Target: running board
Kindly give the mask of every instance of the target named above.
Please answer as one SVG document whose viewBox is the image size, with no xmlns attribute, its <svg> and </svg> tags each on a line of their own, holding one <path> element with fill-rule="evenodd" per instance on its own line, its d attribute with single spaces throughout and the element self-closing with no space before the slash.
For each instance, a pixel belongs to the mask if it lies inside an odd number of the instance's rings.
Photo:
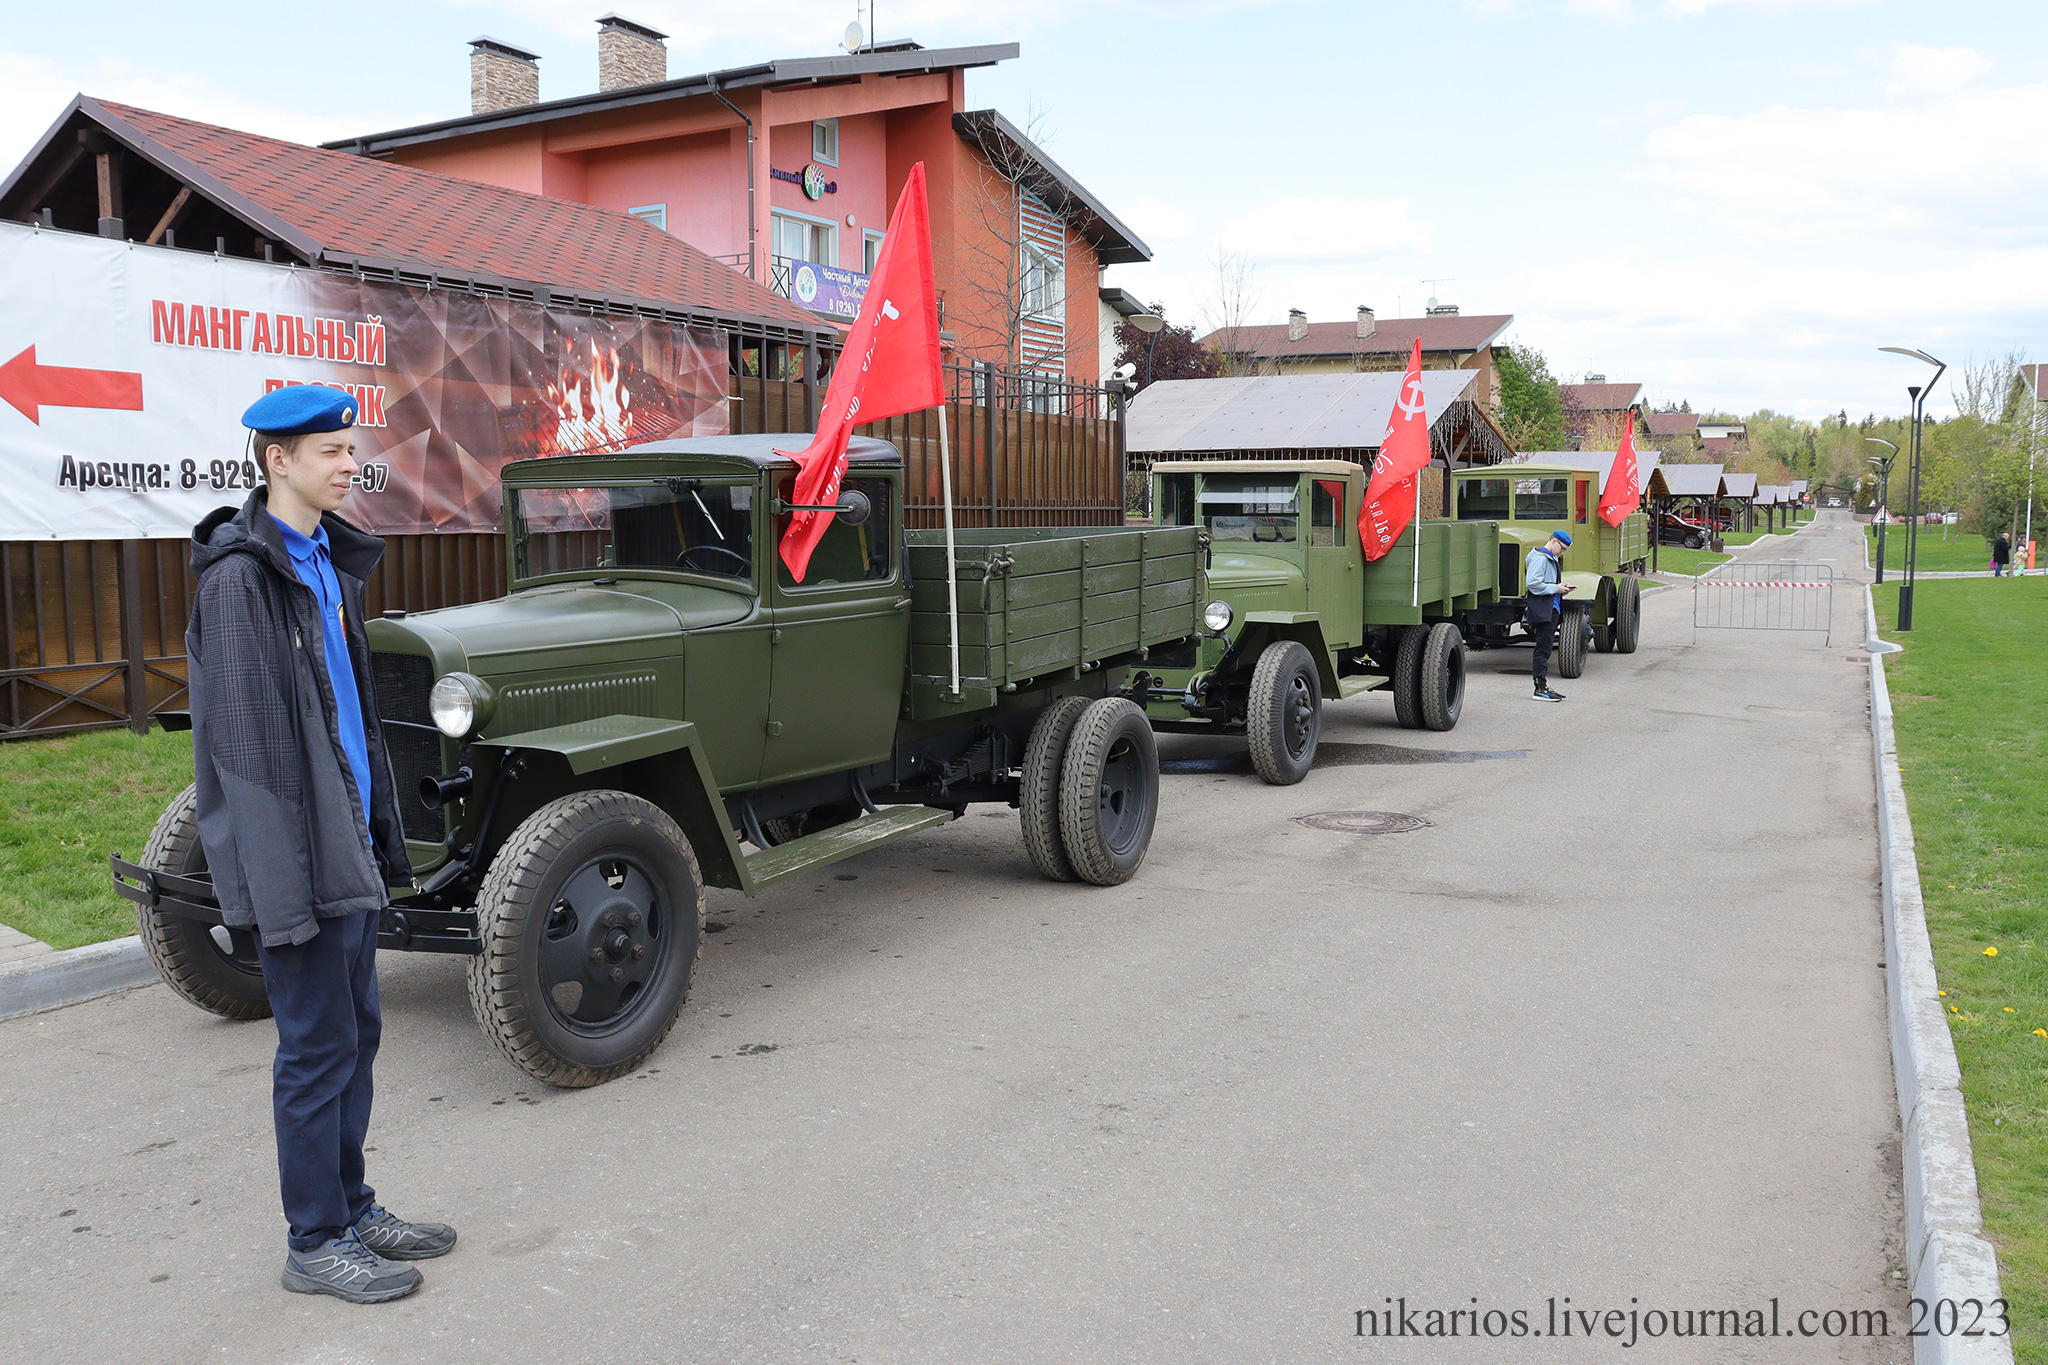
<svg viewBox="0 0 2048 1365">
<path fill-rule="evenodd" d="M 945 824 L 957 817 L 951 809 L 905 805 L 830 828 L 745 856 L 745 875 L 750 894 L 776 882 L 823 867 L 922 830 Z"/>
<path fill-rule="evenodd" d="M 1338 678 L 1338 687 L 1340 699 L 1347 699 L 1361 693 L 1381 687 L 1389 681 L 1385 676 L 1367 674 L 1346 676 Z"/>
</svg>

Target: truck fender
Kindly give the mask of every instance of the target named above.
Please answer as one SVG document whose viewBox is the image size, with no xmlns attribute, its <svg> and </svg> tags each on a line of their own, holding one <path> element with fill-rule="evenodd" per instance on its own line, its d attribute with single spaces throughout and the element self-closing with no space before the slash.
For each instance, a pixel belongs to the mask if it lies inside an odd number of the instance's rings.
<svg viewBox="0 0 2048 1365">
<path fill-rule="evenodd" d="M 1337 684 L 1338 671 L 1327 647 L 1318 612 L 1254 611 L 1247 613 L 1231 652 L 1233 665 L 1248 672 L 1255 667 L 1262 652 L 1275 641 L 1292 640 L 1303 644 L 1316 662 L 1322 695 L 1325 700 L 1341 700 Z"/>
<path fill-rule="evenodd" d="M 1560 599 L 1567 604 L 1580 603 L 1587 604 L 1594 613 L 1593 619 L 1597 623 L 1605 619 L 1600 613 L 1610 591 L 1606 586 L 1607 579 L 1601 574 L 1583 571 L 1566 571 L 1560 574 L 1560 581 L 1573 586 L 1576 591 Z"/>
<path fill-rule="evenodd" d="M 475 751 L 498 751 L 499 766 L 518 756 L 533 770 L 520 806 L 528 812 L 549 801 L 584 790 L 621 790 L 648 800 L 673 817 L 689 840 L 707 885 L 744 890 L 743 858 L 719 796 L 719 790 L 693 723 L 659 718 L 615 715 L 471 742 Z"/>
</svg>

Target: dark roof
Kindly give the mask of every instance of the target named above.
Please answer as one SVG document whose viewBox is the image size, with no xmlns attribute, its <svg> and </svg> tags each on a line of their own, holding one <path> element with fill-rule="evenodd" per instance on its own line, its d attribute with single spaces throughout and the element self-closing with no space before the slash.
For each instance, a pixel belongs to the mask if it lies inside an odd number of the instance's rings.
<svg viewBox="0 0 2048 1365">
<path fill-rule="evenodd" d="M 1127 290 L 1121 287 L 1106 286 L 1099 288 L 1099 298 L 1101 302 L 1116 311 L 1120 316 L 1127 317 L 1149 312 L 1148 307 Z"/>
<path fill-rule="evenodd" d="M 953 125 L 960 136 L 986 153 L 1003 159 L 1020 160 L 1029 168 L 1023 183 L 1093 243 L 1104 264 L 1147 262 L 1153 257 L 1150 248 L 1124 225 L 1093 195 L 1000 113 L 991 109 L 954 114 Z"/>
<path fill-rule="evenodd" d="M 706 436 L 647 442 L 618 451 L 515 461 L 506 466 L 501 477 L 515 482 L 536 470 L 562 468 L 571 477 L 579 477 L 577 462 L 600 465 L 609 461 L 626 461 L 649 456 L 701 456 L 740 460 L 758 467 L 797 466 L 791 452 L 801 452 L 810 442 L 810 433 L 772 433 L 768 434 Z M 848 441 L 848 461 L 858 464 L 900 464 L 903 456 L 893 443 L 875 438 L 855 436 Z"/>
<path fill-rule="evenodd" d="M 834 331 L 827 323 L 700 250 L 629 215 L 229 129 L 79 95 L 49 136 L 0 188 L 3 198 L 75 112 L 83 114 L 159 169 L 284 245 L 307 263 L 438 274 L 453 280 L 527 284 L 625 302 L 694 309 L 814 332 Z"/>
<path fill-rule="evenodd" d="M 1674 436 L 1696 431 L 1698 427 L 1698 415 L 1690 413 L 1652 413 L 1647 416 L 1648 429 L 1653 436 Z"/>
<path fill-rule="evenodd" d="M 1492 344 L 1514 320 L 1511 314 L 1380 319 L 1371 338 L 1357 338 L 1355 320 L 1309 324 L 1304 339 L 1290 342 L 1286 324 L 1239 327 L 1234 330 L 1236 351 L 1264 358 L 1279 357 L 1308 358 L 1408 352 L 1419 335 L 1424 353 L 1473 352 Z M 1204 345 L 1220 345 L 1221 329 L 1201 339 Z"/>
<path fill-rule="evenodd" d="M 1633 407 L 1639 400 L 1642 384 L 1604 383 L 1594 383 L 1561 385 L 1564 394 L 1580 408 L 1589 412 L 1617 412 Z"/>
<path fill-rule="evenodd" d="M 826 57 L 777 60 L 650 84 L 537 103 L 330 142 L 325 147 L 370 155 L 453 137 L 749 87 L 828 84 L 857 79 L 866 75 L 900 75 L 986 66 L 1018 57 L 1020 48 L 1014 43 L 928 50 L 908 42 Z"/>
</svg>

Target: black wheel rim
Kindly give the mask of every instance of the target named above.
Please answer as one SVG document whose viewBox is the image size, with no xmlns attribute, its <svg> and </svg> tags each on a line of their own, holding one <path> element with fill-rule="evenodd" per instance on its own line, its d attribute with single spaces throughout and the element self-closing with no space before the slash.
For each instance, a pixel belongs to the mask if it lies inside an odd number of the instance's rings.
<svg viewBox="0 0 2048 1365">
<path fill-rule="evenodd" d="M 653 988 L 673 954 L 677 931 L 655 878 L 634 854 L 609 850 L 585 861 L 566 879 L 543 918 L 538 958 L 541 993 L 556 1021 L 567 1030 L 586 1036 L 603 1036 L 628 1025 L 657 993 Z"/>
<path fill-rule="evenodd" d="M 206 937 L 211 949 L 229 966 L 243 973 L 261 979 L 262 972 L 256 937 L 250 930 L 219 925 L 208 926 Z"/>
<path fill-rule="evenodd" d="M 1146 827 L 1150 794 L 1144 755 L 1137 740 L 1126 735 L 1118 737 L 1112 745 L 1104 762 L 1098 805 L 1098 820 L 1105 845 L 1115 854 L 1124 855 L 1136 846 Z"/>
<path fill-rule="evenodd" d="M 1296 673 L 1290 680 L 1283 702 L 1284 710 L 1282 730 L 1285 746 L 1289 756 L 1299 761 L 1306 752 L 1314 734 L 1316 698 L 1311 679 L 1304 673 Z"/>
<path fill-rule="evenodd" d="M 1452 716 L 1457 715 L 1461 705 L 1465 674 L 1463 654 L 1461 650 L 1455 650 L 1447 654 L 1443 693 L 1445 714 Z"/>
</svg>

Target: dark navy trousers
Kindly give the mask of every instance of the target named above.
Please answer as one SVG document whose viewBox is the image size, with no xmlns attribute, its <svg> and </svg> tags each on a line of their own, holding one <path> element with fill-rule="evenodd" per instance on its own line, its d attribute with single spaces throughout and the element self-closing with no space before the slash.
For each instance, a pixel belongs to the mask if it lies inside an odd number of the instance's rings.
<svg viewBox="0 0 2048 1365">
<path fill-rule="evenodd" d="M 364 1144 L 373 1100 L 372 1071 L 382 1032 L 375 957 L 380 912 L 367 911 L 320 921 L 316 937 L 295 948 L 259 948 L 266 989 L 280 1038 L 273 1070 L 273 1103 L 282 1201 L 293 1249 L 310 1250 L 354 1225 L 372 1205 L 375 1193 L 365 1182 Z"/>
</svg>

